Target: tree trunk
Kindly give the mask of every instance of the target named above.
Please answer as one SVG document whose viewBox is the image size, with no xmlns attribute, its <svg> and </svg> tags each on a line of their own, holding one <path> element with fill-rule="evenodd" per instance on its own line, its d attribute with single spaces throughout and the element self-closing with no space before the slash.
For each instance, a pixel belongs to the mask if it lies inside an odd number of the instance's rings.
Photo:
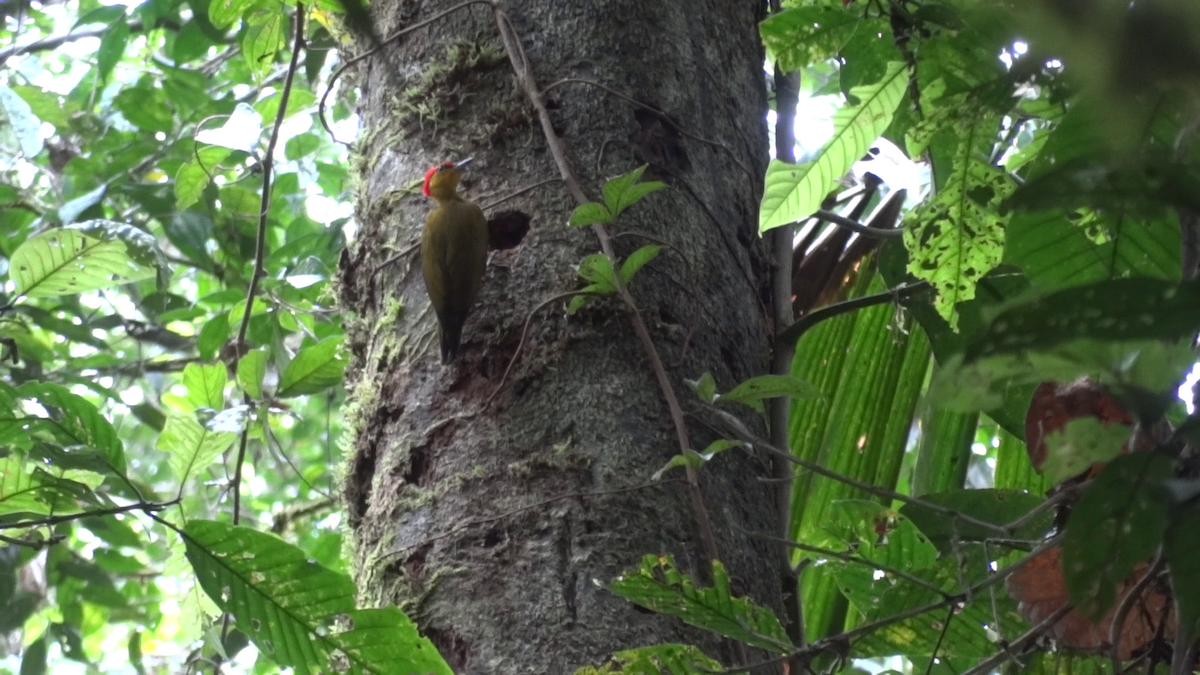
<svg viewBox="0 0 1200 675">
<path fill-rule="evenodd" d="M 643 611 L 598 586 L 634 567 L 645 553 L 673 555 L 683 570 L 706 579 L 708 563 L 681 468 L 639 490 L 679 449 L 668 410 L 627 311 L 615 297 L 594 300 L 570 317 L 558 301 L 538 313 L 503 390 L 488 404 L 518 346 L 526 317 L 543 299 L 580 287 L 574 266 L 599 248 L 593 232 L 566 225 L 575 205 L 561 183 L 546 184 L 490 209 L 489 203 L 559 174 L 530 103 L 517 85 L 489 7 L 476 4 L 407 34 L 358 67 L 363 129 L 357 148 L 359 237 L 342 259 L 339 285 L 353 358 L 345 435 L 348 459 L 344 485 L 355 576 L 367 604 L 398 604 L 413 616 L 458 673 L 570 673 L 580 666 L 601 663 L 616 650 L 666 642 L 690 642 L 731 666 L 734 650 L 676 619 Z M 546 93 L 548 108 L 585 190 L 596 200 L 605 179 L 649 163 L 646 177 L 669 184 L 624 213 L 611 231 L 646 233 L 671 244 L 633 280 L 631 291 L 686 409 L 696 400 L 683 381 L 711 370 L 721 391 L 768 368 L 767 263 L 755 223 L 767 155 L 763 58 L 756 25 L 765 2 L 718 0 L 672 3 L 637 0 L 528 0 L 507 10 L 541 88 L 565 77 L 593 79 L 666 113 L 669 119 L 590 85 L 565 83 Z M 380 263 L 417 242 L 429 202 L 407 188 L 438 161 L 475 156 L 465 175 L 462 193 L 488 210 L 518 209 L 534 218 L 522 247 L 494 255 L 455 365 L 440 366 L 432 314 L 413 252 L 380 269 Z M 776 550 L 752 534 L 779 532 L 766 460 L 741 451 L 727 451 L 700 470 L 700 487 L 736 592 L 781 612 Z M 429 18 L 455 3 L 372 2 L 379 32 L 385 36 Z M 715 439 L 698 417 L 688 418 L 694 449 Z M 622 257 L 650 241 L 632 235 L 615 240 Z"/>
</svg>

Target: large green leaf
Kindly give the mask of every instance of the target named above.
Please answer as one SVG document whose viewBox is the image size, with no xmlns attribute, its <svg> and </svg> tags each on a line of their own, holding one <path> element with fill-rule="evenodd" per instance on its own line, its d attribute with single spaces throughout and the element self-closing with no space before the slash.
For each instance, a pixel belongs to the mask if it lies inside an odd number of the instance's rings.
<svg viewBox="0 0 1200 675">
<path fill-rule="evenodd" d="M 678 617 L 687 623 L 771 652 L 786 653 L 791 650 L 791 645 L 778 619 L 770 609 L 732 595 L 724 566 L 717 560 L 712 561 L 713 575 L 713 587 L 699 589 L 690 577 L 680 572 L 671 557 L 646 554 L 638 570 L 621 575 L 607 586 L 609 590 L 645 608 Z"/>
<path fill-rule="evenodd" d="M 95 449 L 101 452 L 109 469 L 120 475 L 125 475 L 126 465 L 123 444 L 112 425 L 92 403 L 58 384 L 38 382 L 27 382 L 18 389 L 20 395 L 34 399 L 45 408 L 61 437 L 75 444 Z"/>
<path fill-rule="evenodd" d="M 93 220 L 47 231 L 27 240 L 13 253 L 9 267 L 17 292 L 31 298 L 72 294 L 102 289 L 154 276 L 159 262 L 154 236 L 131 226 L 111 221 Z"/>
<path fill-rule="evenodd" d="M 1200 313 L 1195 311 L 1200 305 L 1200 281 L 1178 283 L 1148 278 L 1128 278 L 1100 282 L 1061 290 L 1042 296 L 1015 301 L 992 315 L 985 329 L 967 346 L 965 354 L 968 360 L 990 355 L 1019 353 L 1027 350 L 1052 348 L 1067 342 L 1084 338 L 1100 340 L 1125 341 L 1154 339 L 1170 340 L 1188 337 L 1200 329 Z"/>
<path fill-rule="evenodd" d="M 1133 573 L 1135 565 L 1149 560 L 1159 545 L 1166 527 L 1169 505 L 1164 483 L 1172 476 L 1172 461 L 1167 456 L 1152 452 L 1136 452 L 1118 458 L 1106 466 L 1088 486 L 1071 512 L 1062 546 L 1063 566 L 1066 587 L 1074 607 L 1097 620 L 1115 603 L 1117 587 Z"/>
<path fill-rule="evenodd" d="M 175 416 L 168 419 L 164 428 L 158 439 L 156 447 L 169 453 L 168 463 L 182 484 L 209 466 L 236 440 L 237 434 L 229 432 L 208 430 L 191 416 Z"/>
<path fill-rule="evenodd" d="M 238 628 L 247 634 L 264 654 L 281 666 L 294 668 L 297 673 L 337 672 L 346 673 L 393 673 L 397 675 L 453 675 L 451 670 L 434 647 L 398 608 L 355 609 L 355 587 L 348 577 L 314 563 L 304 551 L 268 534 L 212 521 L 192 520 L 184 530 L 187 556 L 205 593 L 223 610 L 234 615 Z"/>
<path fill-rule="evenodd" d="M 825 197 L 856 161 L 860 160 L 889 125 L 908 85 L 909 71 L 902 63 L 890 63 L 884 77 L 874 84 L 853 89 L 851 93 L 858 99 L 858 103 L 848 103 L 834 115 L 834 134 L 812 161 L 797 166 L 773 159 L 766 173 L 764 193 L 760 209 L 760 232 L 805 218 L 817 210 Z"/>
<path fill-rule="evenodd" d="M 278 397 L 290 397 L 319 392 L 341 381 L 346 365 L 346 360 L 340 350 L 342 339 L 339 335 L 301 349 L 281 375 L 277 393 Z"/>
</svg>

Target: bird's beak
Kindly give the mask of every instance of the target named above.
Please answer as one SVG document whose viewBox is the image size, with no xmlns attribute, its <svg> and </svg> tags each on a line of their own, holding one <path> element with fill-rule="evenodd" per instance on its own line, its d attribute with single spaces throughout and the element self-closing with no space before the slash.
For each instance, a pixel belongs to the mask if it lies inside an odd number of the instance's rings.
<svg viewBox="0 0 1200 675">
<path fill-rule="evenodd" d="M 455 170 L 460 170 L 468 165 L 473 161 L 473 157 L 469 157 L 462 160 L 454 165 Z"/>
</svg>

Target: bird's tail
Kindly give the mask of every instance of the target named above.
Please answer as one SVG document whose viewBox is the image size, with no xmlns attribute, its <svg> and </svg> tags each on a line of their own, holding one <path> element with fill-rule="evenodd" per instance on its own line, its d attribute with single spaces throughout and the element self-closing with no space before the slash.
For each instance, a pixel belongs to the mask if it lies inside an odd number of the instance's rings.
<svg viewBox="0 0 1200 675">
<path fill-rule="evenodd" d="M 458 354 L 463 326 L 460 324 L 454 325 L 439 326 L 441 357 L 442 364 L 448 364 L 452 362 Z"/>
</svg>

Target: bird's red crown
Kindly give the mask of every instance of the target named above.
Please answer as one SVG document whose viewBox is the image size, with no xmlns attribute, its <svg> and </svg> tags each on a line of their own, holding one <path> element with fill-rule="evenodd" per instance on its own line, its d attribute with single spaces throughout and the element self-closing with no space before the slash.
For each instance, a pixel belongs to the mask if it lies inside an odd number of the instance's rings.
<svg viewBox="0 0 1200 675">
<path fill-rule="evenodd" d="M 452 162 L 447 161 L 430 168 L 425 175 L 422 192 L 426 197 L 431 196 L 430 189 L 430 184 L 433 177 L 439 170 L 454 168 L 455 164 Z"/>
</svg>

